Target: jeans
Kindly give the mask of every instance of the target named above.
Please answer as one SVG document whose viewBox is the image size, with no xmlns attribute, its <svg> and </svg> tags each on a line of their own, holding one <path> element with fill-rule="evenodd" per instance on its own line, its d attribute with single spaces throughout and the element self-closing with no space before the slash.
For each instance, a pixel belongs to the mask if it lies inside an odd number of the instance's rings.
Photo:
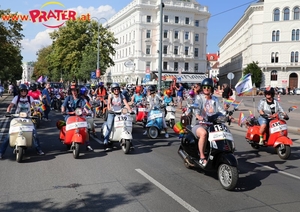
<svg viewBox="0 0 300 212">
<path fill-rule="evenodd" d="M 108 115 L 106 123 L 107 130 L 105 135 L 104 136 L 104 144 L 107 144 L 109 139 L 112 128 L 114 123 L 114 119 L 115 115 L 113 114 L 108 113 Z"/>
<path fill-rule="evenodd" d="M 49 116 L 48 116 L 51 109 L 50 107 L 51 106 L 45 105 L 46 106 L 46 110 L 44 112 L 44 118 L 49 119 Z"/>
<path fill-rule="evenodd" d="M 41 150 L 41 149 L 39 140 L 37 136 L 36 130 L 34 128 L 33 133 L 33 144 L 38 152 L 39 151 Z M 9 134 L 7 134 L 5 138 L 3 143 L 2 144 L 0 148 L 0 153 L 3 155 L 5 152 L 8 146 L 9 142 Z"/>
<path fill-rule="evenodd" d="M 265 124 L 268 126 L 268 125 L 270 121 L 270 119 L 267 119 L 261 116 L 259 116 L 258 119 L 258 121 L 260 125 Z"/>
</svg>

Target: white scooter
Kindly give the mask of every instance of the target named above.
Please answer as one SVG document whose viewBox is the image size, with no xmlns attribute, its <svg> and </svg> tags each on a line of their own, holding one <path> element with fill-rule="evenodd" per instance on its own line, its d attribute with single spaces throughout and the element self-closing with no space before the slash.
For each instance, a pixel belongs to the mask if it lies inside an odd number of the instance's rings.
<svg viewBox="0 0 300 212">
<path fill-rule="evenodd" d="M 132 116 L 128 111 L 126 108 L 122 108 L 121 110 L 117 112 L 109 111 L 109 113 L 111 113 L 115 114 L 114 121 L 110 135 L 109 140 L 110 144 L 112 144 L 112 142 L 119 142 L 125 154 L 129 153 L 129 152 L 132 148 L 132 143 L 131 145 L 132 139 Z M 108 129 L 107 128 L 106 121 L 102 126 L 101 131 L 101 136 L 103 140 Z"/>
<path fill-rule="evenodd" d="M 13 153 L 16 154 L 16 160 L 17 162 L 21 162 L 26 149 L 32 147 L 33 143 L 33 136 L 34 128 L 35 130 L 34 124 L 31 119 L 35 119 L 38 117 L 34 116 L 28 116 L 26 112 L 21 112 L 18 114 L 7 114 L 6 117 L 15 117 L 11 120 L 10 124 L 9 133 L 9 141 L 10 147 L 14 148 L 14 149 Z"/>
<path fill-rule="evenodd" d="M 94 118 L 95 116 L 93 112 L 92 111 L 88 111 L 90 112 L 85 116 L 87 123 L 87 127 L 89 135 L 91 135 L 91 134 L 95 137 L 97 137 L 96 130 L 95 132 L 95 127 L 97 126 L 94 122 Z"/>
<path fill-rule="evenodd" d="M 166 123 L 169 127 L 173 128 L 175 124 L 175 115 L 176 109 L 174 105 L 175 104 L 168 104 L 170 105 L 166 106 L 166 114 L 167 112 L 165 119 Z"/>
</svg>

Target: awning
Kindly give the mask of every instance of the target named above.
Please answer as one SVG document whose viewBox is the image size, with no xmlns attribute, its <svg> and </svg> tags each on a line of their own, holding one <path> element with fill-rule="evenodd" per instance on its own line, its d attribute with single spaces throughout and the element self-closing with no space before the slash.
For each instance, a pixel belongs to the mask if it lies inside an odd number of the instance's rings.
<svg viewBox="0 0 300 212">
<path fill-rule="evenodd" d="M 196 83 L 196 82 L 200 83 L 208 76 L 205 74 L 188 74 L 184 73 L 180 74 L 166 73 L 162 73 L 162 77 L 169 78 L 175 77 L 177 78 L 177 82 L 188 83 Z"/>
</svg>

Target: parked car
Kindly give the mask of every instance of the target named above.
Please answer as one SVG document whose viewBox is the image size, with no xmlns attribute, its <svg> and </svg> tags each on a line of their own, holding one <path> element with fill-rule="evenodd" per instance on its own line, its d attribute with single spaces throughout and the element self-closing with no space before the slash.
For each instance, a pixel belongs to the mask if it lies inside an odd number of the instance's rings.
<svg viewBox="0 0 300 212">
<path fill-rule="evenodd" d="M 286 89 L 281 87 L 280 86 L 277 90 L 277 94 L 284 95 L 286 94 Z"/>
<path fill-rule="evenodd" d="M 296 88 L 295 90 L 295 94 L 298 95 L 300 95 L 300 88 Z"/>
</svg>

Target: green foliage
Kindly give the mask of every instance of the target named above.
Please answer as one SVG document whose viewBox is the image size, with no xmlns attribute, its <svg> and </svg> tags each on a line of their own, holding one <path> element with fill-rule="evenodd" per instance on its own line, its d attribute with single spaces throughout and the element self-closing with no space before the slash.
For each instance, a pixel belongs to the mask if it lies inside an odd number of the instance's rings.
<svg viewBox="0 0 300 212">
<path fill-rule="evenodd" d="M 94 21 L 67 21 L 66 25 L 51 33 L 50 36 L 53 41 L 52 46 L 52 51 L 48 52 L 46 58 L 48 66 L 49 75 L 52 81 L 58 81 L 62 72 L 64 81 L 75 78 L 83 81 L 90 78 L 90 72 L 96 70 L 97 60 L 97 39 L 99 34 L 100 42 L 100 52 L 99 56 L 100 60 L 100 66 L 101 74 L 103 75 L 106 69 L 114 64 L 113 60 L 109 57 L 115 55 L 115 50 L 113 47 L 117 42 L 112 33 L 106 29 L 99 25 L 99 32 L 98 34 L 98 23 Z"/>
<path fill-rule="evenodd" d="M 246 68 L 243 70 L 243 74 L 245 75 L 249 73 L 251 73 L 252 81 L 255 85 L 256 87 L 260 87 L 260 85 L 262 81 L 262 72 L 259 66 L 258 67 L 258 62 L 254 62 L 254 60 L 252 63 L 248 64 Z"/>
<path fill-rule="evenodd" d="M 9 80 L 10 81 L 15 81 L 21 78 L 22 74 L 22 66 L 21 45 L 21 41 L 24 36 L 21 32 L 23 30 L 21 22 L 11 21 L 4 21 L 0 23 L 0 79 L 3 81 Z M 11 14 L 11 10 L 0 10 L 0 16 L 2 17 L 3 14 Z"/>
<path fill-rule="evenodd" d="M 51 46 L 44 47 L 38 51 L 38 57 L 37 62 L 35 62 L 34 66 L 34 70 L 32 78 L 33 79 L 36 81 L 40 76 L 49 76 L 50 73 L 49 72 L 48 68 L 50 65 L 47 59 L 48 55 L 52 52 L 52 46 L 50 45 Z"/>
</svg>

